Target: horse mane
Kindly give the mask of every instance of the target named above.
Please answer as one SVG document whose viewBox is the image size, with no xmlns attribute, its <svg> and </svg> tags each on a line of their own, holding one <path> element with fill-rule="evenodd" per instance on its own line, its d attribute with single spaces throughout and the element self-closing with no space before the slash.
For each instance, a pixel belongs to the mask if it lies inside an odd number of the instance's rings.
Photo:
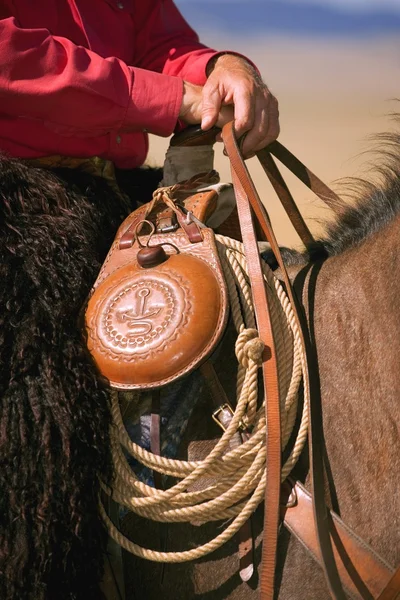
<svg viewBox="0 0 400 600">
<path fill-rule="evenodd" d="M 374 234 L 390 223 L 400 213 L 400 132 L 394 133 L 384 133 L 374 137 L 378 145 L 378 162 L 374 165 L 373 172 L 375 176 L 375 182 L 365 180 L 361 178 L 348 178 L 341 181 L 346 189 L 342 200 L 336 209 L 338 215 L 335 221 L 327 226 L 326 236 L 319 240 L 309 253 L 311 260 L 320 258 L 322 253 L 327 257 L 337 255 L 360 244 L 367 238 Z M 396 118 L 400 121 L 400 116 Z"/>
</svg>

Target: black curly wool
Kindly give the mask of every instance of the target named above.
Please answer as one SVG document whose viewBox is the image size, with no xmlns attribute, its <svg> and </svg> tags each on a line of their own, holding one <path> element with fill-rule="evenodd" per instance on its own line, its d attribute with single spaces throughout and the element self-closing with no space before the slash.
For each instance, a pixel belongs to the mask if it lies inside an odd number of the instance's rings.
<svg viewBox="0 0 400 600">
<path fill-rule="evenodd" d="M 0 487 L 0 600 L 96 600 L 101 597 L 98 585 L 101 577 L 105 536 L 98 514 L 99 477 L 110 481 L 111 469 L 109 438 L 110 411 L 108 396 L 87 353 L 78 322 L 80 312 L 120 223 L 131 208 L 101 180 L 85 174 L 65 169 L 55 172 L 34 168 L 3 157 L 0 161 Z"/>
</svg>

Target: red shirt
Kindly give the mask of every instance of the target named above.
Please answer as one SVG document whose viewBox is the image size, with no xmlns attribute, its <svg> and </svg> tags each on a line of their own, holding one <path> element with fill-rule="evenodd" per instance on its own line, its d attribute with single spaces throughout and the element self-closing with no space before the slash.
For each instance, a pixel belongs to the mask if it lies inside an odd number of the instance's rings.
<svg viewBox="0 0 400 600">
<path fill-rule="evenodd" d="M 137 167 L 144 162 L 148 148 L 147 131 L 162 136 L 169 136 L 175 128 L 182 99 L 183 79 L 201 85 L 205 84 L 205 65 L 215 53 L 198 42 L 197 36 L 185 21 L 171 0 L 0 0 L 0 149 L 13 156 L 27 158 L 58 154 L 77 157 L 100 156 L 112 160 L 119 168 Z"/>
</svg>

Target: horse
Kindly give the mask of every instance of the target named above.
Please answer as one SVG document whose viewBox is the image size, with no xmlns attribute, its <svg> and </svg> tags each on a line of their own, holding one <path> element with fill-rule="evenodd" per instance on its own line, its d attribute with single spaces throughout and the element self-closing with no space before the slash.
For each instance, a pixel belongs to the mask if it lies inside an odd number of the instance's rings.
<svg viewBox="0 0 400 600">
<path fill-rule="evenodd" d="M 396 568 L 400 561 L 399 497 L 397 493 L 400 462 L 400 416 L 398 363 L 400 358 L 400 329 L 397 316 L 400 289 L 396 273 L 400 266 L 400 259 L 396 250 L 400 213 L 400 134 L 391 134 L 380 138 L 385 144 L 378 169 L 380 176 L 379 183 L 351 180 L 352 202 L 336 200 L 336 220 L 327 227 L 327 235 L 302 253 L 286 249 L 284 255 L 292 283 L 307 320 L 316 354 L 316 376 L 323 413 L 324 455 L 327 476 L 327 497 L 330 506 L 355 533 L 372 547 L 387 564 Z M 160 565 L 142 560 L 124 551 L 127 598 L 153 600 L 161 595 L 166 600 L 177 598 L 211 600 L 247 600 L 259 598 L 263 516 L 261 508 L 253 516 L 253 532 L 256 540 L 255 557 L 256 574 L 246 583 L 239 576 L 237 552 L 238 540 L 234 539 L 213 553 L 193 563 Z M 279 537 L 275 583 L 276 600 L 327 600 L 331 597 L 321 567 L 297 539 L 281 525 Z M 121 531 L 142 545 L 168 543 L 168 550 L 175 551 L 202 545 L 218 533 L 225 523 L 210 523 L 195 527 L 189 524 L 162 524 L 145 521 L 130 513 L 122 523 Z M 181 449 L 181 457 L 187 459 L 206 455 L 221 434 L 210 418 L 212 410 L 205 390 L 190 421 Z M 232 343 L 229 339 L 221 352 L 215 368 L 227 387 L 235 379 Z M 308 460 L 304 452 L 292 475 L 308 487 L 310 483 Z M 263 256 L 273 268 L 278 268 L 271 251 Z M 361 585 L 362 597 L 373 599 L 371 593 Z"/>
<path fill-rule="evenodd" d="M 6 600 L 99 599 L 105 537 L 98 515 L 99 478 L 112 482 L 109 442 L 110 409 L 106 383 L 102 380 L 89 357 L 80 330 L 80 312 L 121 220 L 133 209 L 127 196 L 117 195 L 103 179 L 60 167 L 51 171 L 3 157 L 0 162 L 0 243 L 2 286 L 0 301 L 1 423 L 2 490 L 1 571 L 1 597 Z M 380 171 L 384 180 L 378 185 L 360 183 L 359 199 L 355 206 L 337 205 L 337 220 L 326 237 L 304 254 L 284 252 L 298 297 L 304 301 L 317 353 L 332 508 L 392 566 L 400 561 L 398 514 L 400 509 L 396 481 L 399 465 L 398 340 L 397 305 L 396 252 L 396 226 L 400 218 L 400 134 L 388 137 L 389 150 Z M 262 509 L 258 509 L 253 519 L 256 573 L 246 584 L 238 576 L 235 539 L 211 555 L 192 564 L 157 566 L 124 553 L 127 598 L 201 598 L 205 600 L 257 598 L 262 534 Z M 320 569 L 302 546 L 282 528 L 280 533 L 276 579 L 276 598 L 322 600 L 330 598 Z M 206 452 L 220 433 L 206 412 L 207 393 L 197 403 L 180 448 L 180 456 L 190 456 L 191 450 Z M 197 527 L 174 525 L 161 535 L 171 549 L 200 544 L 215 532 L 215 523 Z M 159 527 L 128 515 L 121 526 L 141 542 L 159 537 Z M 232 346 L 228 340 L 219 355 L 219 370 L 229 387 Z M 308 485 L 308 463 L 304 456 L 293 475 Z M 159 177 L 147 174 L 132 189 L 155 188 Z M 275 268 L 272 255 L 264 258 Z"/>
</svg>

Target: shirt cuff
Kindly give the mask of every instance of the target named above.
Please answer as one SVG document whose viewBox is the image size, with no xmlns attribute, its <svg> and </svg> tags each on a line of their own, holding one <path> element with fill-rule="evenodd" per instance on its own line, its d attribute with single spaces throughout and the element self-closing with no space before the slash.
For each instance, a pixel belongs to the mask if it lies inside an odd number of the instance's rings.
<svg viewBox="0 0 400 600">
<path fill-rule="evenodd" d="M 133 81 L 130 99 L 123 124 L 120 130 L 133 131 L 145 131 L 165 138 L 172 134 L 177 122 L 183 98 L 183 82 L 180 78 L 138 68 L 131 68 L 133 75 Z"/>
<path fill-rule="evenodd" d="M 212 58 L 213 58 L 221 53 L 211 49 L 202 49 L 190 53 L 190 64 L 186 64 L 181 74 L 182 79 L 196 85 L 204 86 L 207 80 L 207 66 Z"/>
</svg>

